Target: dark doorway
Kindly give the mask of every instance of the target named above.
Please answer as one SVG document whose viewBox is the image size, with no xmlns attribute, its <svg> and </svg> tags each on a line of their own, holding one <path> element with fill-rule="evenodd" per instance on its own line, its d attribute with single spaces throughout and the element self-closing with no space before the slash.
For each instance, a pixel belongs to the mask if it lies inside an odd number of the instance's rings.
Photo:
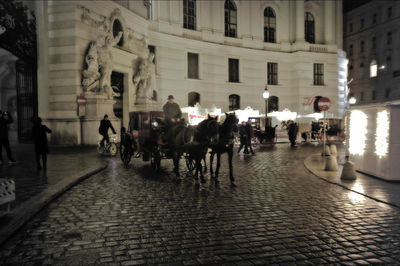
<svg viewBox="0 0 400 266">
<path fill-rule="evenodd" d="M 16 61 L 16 78 L 17 96 L 17 100 L 18 130 L 18 136 L 19 142 L 23 143 L 30 142 L 32 137 L 31 134 L 32 122 L 32 118 L 37 117 L 37 92 L 36 67 L 21 60 Z"/>
<path fill-rule="evenodd" d="M 268 99 L 268 113 L 276 111 L 280 110 L 279 109 L 279 98 L 276 96 L 270 96 Z"/>
<path fill-rule="evenodd" d="M 196 103 L 200 103 L 200 94 L 196 92 L 190 92 L 188 95 L 188 106 L 192 106 L 192 107 L 196 105 Z"/>
</svg>

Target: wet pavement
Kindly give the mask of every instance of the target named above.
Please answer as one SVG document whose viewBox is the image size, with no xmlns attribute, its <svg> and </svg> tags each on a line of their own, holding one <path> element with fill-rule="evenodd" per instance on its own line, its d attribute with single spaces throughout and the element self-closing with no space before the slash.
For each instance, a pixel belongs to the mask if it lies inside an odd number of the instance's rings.
<svg viewBox="0 0 400 266">
<path fill-rule="evenodd" d="M 380 203 L 318 178 L 308 172 L 302 164 L 306 156 L 316 152 L 318 148 L 308 145 L 293 149 L 287 144 L 279 144 L 272 148 L 262 148 L 253 156 L 234 155 L 234 165 L 237 187 L 230 186 L 225 154 L 222 162 L 220 184 L 216 185 L 207 175 L 207 183 L 196 189 L 192 177 L 184 177 L 182 183 L 176 184 L 171 174 L 172 162 L 162 161 L 165 173 L 154 173 L 147 164 L 135 158 L 131 169 L 124 169 L 118 159 L 111 159 L 108 169 L 84 181 L 67 192 L 47 207 L 0 249 L 0 260 L 6 265 L 127 265 L 151 264 L 174 265 L 268 265 L 319 265 L 324 264 L 365 265 L 369 264 L 390 265 L 400 265 L 400 209 L 386 204 Z M 184 171 L 184 160 L 180 168 Z"/>
<path fill-rule="evenodd" d="M 340 178 L 345 160 L 345 153 L 343 148 L 339 148 L 337 161 L 338 161 L 338 172 L 324 171 L 325 167 L 325 162 L 320 152 L 308 156 L 304 162 L 306 168 L 316 175 L 330 182 L 338 184 L 355 192 L 353 195 L 360 194 L 364 195 L 400 208 L 400 182 L 392 182 L 380 179 L 358 172 L 356 172 L 357 179 L 353 181 L 349 180 L 343 180 Z"/>
</svg>

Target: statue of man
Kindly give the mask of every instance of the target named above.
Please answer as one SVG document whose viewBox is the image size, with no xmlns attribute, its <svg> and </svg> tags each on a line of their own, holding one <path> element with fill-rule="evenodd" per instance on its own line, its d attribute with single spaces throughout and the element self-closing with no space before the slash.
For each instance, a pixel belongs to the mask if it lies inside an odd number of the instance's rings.
<svg viewBox="0 0 400 266">
<path fill-rule="evenodd" d="M 153 62 L 155 54 L 150 52 L 148 58 L 144 60 L 140 63 L 138 71 L 134 77 L 133 82 L 136 87 L 136 95 L 137 99 L 141 99 L 145 98 L 147 100 L 152 100 L 153 98 L 153 91 L 155 88 L 155 66 Z"/>
<path fill-rule="evenodd" d="M 120 40 L 124 32 L 120 32 L 114 39 L 112 35 L 105 36 L 104 43 L 97 42 L 98 49 L 97 47 L 98 53 L 98 61 L 100 69 L 101 75 L 102 75 L 99 84 L 100 90 L 103 90 L 107 94 L 109 98 L 112 98 L 111 77 L 113 66 L 111 48 L 117 44 Z"/>
</svg>

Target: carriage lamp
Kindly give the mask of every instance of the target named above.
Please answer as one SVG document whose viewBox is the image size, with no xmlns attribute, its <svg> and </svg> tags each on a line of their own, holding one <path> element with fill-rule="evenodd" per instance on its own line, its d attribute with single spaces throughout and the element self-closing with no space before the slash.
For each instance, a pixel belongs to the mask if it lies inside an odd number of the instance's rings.
<svg viewBox="0 0 400 266">
<path fill-rule="evenodd" d="M 268 115 L 268 99 L 270 95 L 270 93 L 267 88 L 267 85 L 265 85 L 265 89 L 262 95 L 263 97 L 266 102 L 266 118 Z"/>
</svg>

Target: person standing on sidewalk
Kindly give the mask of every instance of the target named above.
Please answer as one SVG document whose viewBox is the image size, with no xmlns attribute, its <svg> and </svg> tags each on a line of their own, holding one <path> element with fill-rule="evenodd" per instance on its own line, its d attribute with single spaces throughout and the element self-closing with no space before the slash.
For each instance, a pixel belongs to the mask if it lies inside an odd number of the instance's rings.
<svg viewBox="0 0 400 266">
<path fill-rule="evenodd" d="M 248 137 L 247 140 L 246 148 L 245 149 L 249 148 L 251 153 L 252 153 L 253 156 L 255 154 L 252 148 L 252 142 L 251 144 L 252 139 L 254 136 L 254 131 L 250 120 L 248 120 L 248 122 L 246 124 L 246 132 Z"/>
<path fill-rule="evenodd" d="M 100 143 L 101 147 L 104 147 L 104 143 L 106 140 L 107 144 L 111 141 L 109 141 L 109 137 L 108 132 L 110 127 L 114 135 L 116 132 L 111 123 L 109 119 L 108 121 L 108 114 L 104 115 L 104 119 L 100 122 L 99 132 L 103 137 L 103 138 Z"/>
<path fill-rule="evenodd" d="M 8 134 L 9 128 L 9 124 L 13 123 L 13 119 L 12 118 L 8 113 L 9 112 L 2 112 L 0 109 L 0 164 L 4 163 L 3 162 L 2 153 L 2 149 L 3 145 L 6 151 L 9 162 L 10 163 L 16 163 L 16 160 L 13 158 L 10 146 Z"/>
<path fill-rule="evenodd" d="M 37 170 L 41 170 L 42 168 L 41 164 L 40 163 L 40 156 L 42 159 L 43 165 L 43 169 L 45 169 L 46 171 L 47 165 L 47 158 L 48 148 L 47 133 L 51 133 L 52 131 L 46 126 L 41 124 L 43 120 L 39 117 L 37 117 L 34 125 L 32 129 L 32 134 L 34 142 L 35 147 L 35 151 L 37 166 Z"/>
</svg>

